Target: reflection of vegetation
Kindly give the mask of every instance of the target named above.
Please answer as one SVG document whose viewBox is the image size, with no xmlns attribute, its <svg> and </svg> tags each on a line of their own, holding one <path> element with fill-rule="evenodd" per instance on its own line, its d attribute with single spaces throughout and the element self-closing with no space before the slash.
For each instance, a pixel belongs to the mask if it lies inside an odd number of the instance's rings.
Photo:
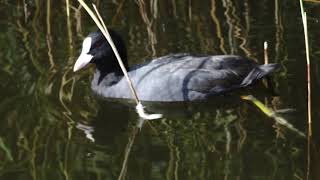
<svg viewBox="0 0 320 180">
<path fill-rule="evenodd" d="M 2 119 L 0 123 L 0 177 L 6 179 L 115 179 L 119 176 L 125 155 L 125 148 L 128 143 L 129 132 L 124 130 L 134 128 L 135 113 L 125 113 L 132 123 L 118 128 L 119 117 L 109 117 L 122 114 L 110 113 L 103 116 L 99 121 L 115 120 L 106 127 L 100 128 L 101 139 L 96 144 L 92 144 L 79 129 L 74 128 L 76 123 L 91 124 L 99 108 L 91 95 L 89 87 L 90 78 L 88 74 L 91 70 L 84 71 L 80 74 L 73 74 L 72 66 L 81 44 L 82 35 L 96 28 L 75 1 L 65 1 L 70 3 L 70 16 L 66 17 L 66 5 L 64 1 L 21 1 L 2 3 L 1 11 L 8 19 L 0 21 L 4 28 L 0 29 L 0 78 L 1 94 L 0 111 Z M 275 1 L 275 4 L 265 1 L 259 1 L 240 3 L 233 0 L 211 1 L 121 1 L 99 2 L 100 8 L 110 23 L 113 16 L 113 25 L 126 35 L 126 40 L 132 64 L 142 58 L 174 52 L 227 53 L 236 52 L 262 61 L 262 44 L 267 38 L 271 46 L 270 59 L 282 63 L 284 71 L 280 76 L 276 76 L 278 88 L 282 82 L 280 94 L 289 94 L 278 100 L 279 106 L 297 106 L 296 109 L 303 109 L 304 96 L 293 96 L 297 94 L 303 94 L 301 89 L 291 84 L 290 77 L 295 71 L 294 67 L 289 66 L 289 58 L 301 56 L 296 43 L 304 40 L 296 38 L 297 28 L 292 16 L 299 18 L 299 14 L 292 13 L 298 8 L 297 2 L 287 1 Z M 288 140 L 277 137 L 269 122 L 255 120 L 266 118 L 250 105 L 244 104 L 238 108 L 218 108 L 209 113 L 194 113 L 192 118 L 168 118 L 161 121 L 150 121 L 138 132 L 132 145 L 126 168 L 125 179 L 226 179 L 258 177 L 273 179 L 291 179 L 304 176 L 304 156 L 303 143 L 293 135 Z M 295 123 L 306 114 L 301 113 L 290 122 Z M 275 19 L 268 13 L 276 6 Z M 272 50 L 273 36 L 275 40 L 275 51 Z M 94 126 L 96 134 L 100 126 Z"/>
</svg>

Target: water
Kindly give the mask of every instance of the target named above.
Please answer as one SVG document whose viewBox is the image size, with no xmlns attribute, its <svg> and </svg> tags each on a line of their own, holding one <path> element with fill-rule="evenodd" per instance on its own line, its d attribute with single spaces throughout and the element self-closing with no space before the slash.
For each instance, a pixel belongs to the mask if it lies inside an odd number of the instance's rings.
<svg viewBox="0 0 320 180">
<path fill-rule="evenodd" d="M 0 78 L 1 90 L 0 113 L 2 118 L 0 122 L 0 179 L 199 179 L 305 179 L 310 172 L 310 179 L 319 179 L 318 167 L 319 163 L 319 133 L 318 129 L 319 111 L 319 60 L 319 3 L 307 3 L 310 42 L 311 46 L 314 138 L 311 147 L 311 169 L 307 170 L 307 141 L 291 130 L 276 123 L 265 115 L 249 101 L 242 101 L 236 96 L 218 98 L 206 103 L 196 103 L 146 104 L 149 110 L 164 113 L 165 118 L 143 123 L 141 128 L 132 103 L 101 100 L 93 95 L 89 89 L 94 67 L 73 74 L 72 68 L 81 48 L 81 43 L 86 34 L 97 28 L 82 8 L 79 12 L 78 2 L 71 2 L 70 19 L 66 15 L 66 8 L 64 2 L 42 1 L 37 0 L 12 2 L 3 0 L 0 4 L 1 15 L 0 52 Z M 130 64 L 141 63 L 155 57 L 170 53 L 189 52 L 204 54 L 237 54 L 250 57 L 263 64 L 263 41 L 269 41 L 269 61 L 281 63 L 281 70 L 274 74 L 275 85 L 280 95 L 276 97 L 258 87 L 251 93 L 270 107 L 277 109 L 290 108 L 296 110 L 282 115 L 289 122 L 303 133 L 307 133 L 307 97 L 304 40 L 298 1 L 287 0 L 279 1 L 233 1 L 229 0 L 217 1 L 152 1 L 143 3 L 140 1 L 118 1 L 98 2 L 98 6 L 108 26 L 117 30 L 124 36 L 128 49 Z"/>
</svg>

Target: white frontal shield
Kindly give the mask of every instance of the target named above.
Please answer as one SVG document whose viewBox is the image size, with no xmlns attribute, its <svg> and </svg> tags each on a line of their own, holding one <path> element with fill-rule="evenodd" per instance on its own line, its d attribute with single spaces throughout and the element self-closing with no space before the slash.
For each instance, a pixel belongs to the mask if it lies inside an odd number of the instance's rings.
<svg viewBox="0 0 320 180">
<path fill-rule="evenodd" d="M 87 53 L 90 51 L 92 39 L 89 37 L 88 37 L 84 39 L 82 47 L 82 51 L 75 64 L 73 69 L 74 71 L 74 72 L 79 70 L 80 69 L 81 69 L 87 65 L 91 60 L 94 57 L 91 55 Z"/>
</svg>

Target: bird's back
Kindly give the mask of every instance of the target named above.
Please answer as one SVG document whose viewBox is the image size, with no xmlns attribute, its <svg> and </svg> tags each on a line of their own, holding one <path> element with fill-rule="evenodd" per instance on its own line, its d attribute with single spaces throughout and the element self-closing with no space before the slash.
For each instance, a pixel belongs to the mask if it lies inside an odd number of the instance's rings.
<svg viewBox="0 0 320 180">
<path fill-rule="evenodd" d="M 134 67 L 130 70 L 129 75 L 132 80 L 140 99 L 146 101 L 185 101 L 202 100 L 207 98 L 212 95 L 243 87 L 252 84 L 255 80 L 259 79 L 273 70 L 272 68 L 267 72 L 259 75 L 260 70 L 258 65 L 255 62 L 239 56 L 228 55 L 216 56 L 192 56 L 188 54 L 174 54 L 158 58 L 148 63 Z M 98 85 L 93 81 L 92 87 L 94 91 L 103 96 L 117 98 L 132 98 L 132 96 L 126 80 L 123 77 L 119 82 L 110 86 L 110 83 L 107 83 L 105 79 Z M 242 82 L 246 79 L 251 80 L 250 83 L 245 84 Z M 248 75 L 252 76 L 252 80 Z M 251 73 L 255 71 L 258 73 Z M 98 73 L 95 78 L 99 76 Z"/>
</svg>

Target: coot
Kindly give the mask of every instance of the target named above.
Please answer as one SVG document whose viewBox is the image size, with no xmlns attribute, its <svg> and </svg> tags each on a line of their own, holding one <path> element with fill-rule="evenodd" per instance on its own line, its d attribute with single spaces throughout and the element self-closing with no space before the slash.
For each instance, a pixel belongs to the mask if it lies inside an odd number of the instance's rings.
<svg viewBox="0 0 320 180">
<path fill-rule="evenodd" d="M 257 63 L 249 59 L 233 55 L 224 55 L 208 56 L 185 54 L 172 54 L 154 59 L 152 61 L 129 68 L 128 66 L 126 48 L 122 38 L 114 31 L 108 30 L 128 71 L 130 77 L 137 92 L 139 99 L 143 101 L 171 102 L 174 101 L 187 101 L 204 100 L 214 95 L 249 86 L 258 80 L 274 71 L 279 66 L 276 64 L 258 65 Z M 91 63 L 96 65 L 96 70 L 91 85 L 93 91 L 101 96 L 109 98 L 116 98 L 131 99 L 133 98 L 127 82 L 119 66 L 113 51 L 101 32 L 97 31 L 91 33 L 83 40 L 82 51 L 74 66 L 74 72 Z"/>
</svg>

